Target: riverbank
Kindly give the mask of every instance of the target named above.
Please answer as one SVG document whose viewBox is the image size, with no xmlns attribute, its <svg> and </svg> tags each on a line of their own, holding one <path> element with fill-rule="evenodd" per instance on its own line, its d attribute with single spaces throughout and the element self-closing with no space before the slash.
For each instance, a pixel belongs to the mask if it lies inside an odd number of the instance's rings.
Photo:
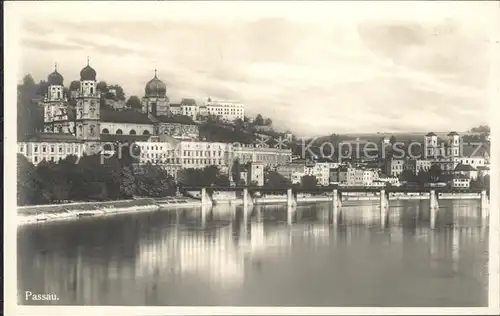
<svg viewBox="0 0 500 316">
<path fill-rule="evenodd" d="M 156 211 L 164 209 L 191 207 L 201 206 L 201 202 L 197 200 L 189 198 L 174 198 L 170 197 L 161 199 L 145 198 L 141 198 L 130 200 L 124 200 L 100 202 L 82 202 L 59 204 L 22 206 L 17 208 L 18 225 L 67 220 L 73 220 L 81 218 L 99 216 L 106 216 L 137 212 Z"/>
</svg>

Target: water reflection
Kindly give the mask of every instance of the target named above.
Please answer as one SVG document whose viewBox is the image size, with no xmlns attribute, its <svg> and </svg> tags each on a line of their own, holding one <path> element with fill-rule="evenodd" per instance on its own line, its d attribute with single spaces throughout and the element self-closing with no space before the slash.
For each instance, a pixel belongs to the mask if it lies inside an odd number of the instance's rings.
<svg viewBox="0 0 500 316">
<path fill-rule="evenodd" d="M 51 223 L 20 228 L 18 235 L 19 288 L 37 293 L 56 293 L 60 298 L 59 305 L 260 305 L 345 306 L 479 306 L 487 304 L 487 227 L 481 224 L 475 201 L 450 201 L 440 204 L 435 230 L 429 228 L 429 211 L 425 201 L 394 201 L 386 213 L 381 213 L 377 204 L 369 201 L 343 205 L 337 221 L 333 221 L 330 203 L 299 205 L 289 212 L 284 206 L 257 206 L 250 208 L 219 206 L 209 209 L 182 210 L 126 215 L 107 218 L 91 218 L 69 223 Z"/>
</svg>

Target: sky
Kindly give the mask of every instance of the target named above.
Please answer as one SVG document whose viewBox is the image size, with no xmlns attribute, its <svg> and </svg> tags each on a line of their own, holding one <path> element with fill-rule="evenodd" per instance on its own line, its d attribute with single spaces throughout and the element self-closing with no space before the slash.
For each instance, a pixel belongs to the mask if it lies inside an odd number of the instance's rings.
<svg viewBox="0 0 500 316">
<path fill-rule="evenodd" d="M 158 69 L 158 77 L 167 84 L 168 94 L 173 103 L 183 98 L 194 98 L 200 103 L 209 98 L 242 101 L 249 117 L 258 113 L 271 118 L 278 129 L 288 129 L 301 136 L 326 135 L 345 132 L 465 131 L 477 125 L 488 123 L 493 48 L 496 38 L 494 23 L 497 2 L 360 2 L 203 2 L 50 2 L 7 3 L 19 13 L 18 34 L 19 63 L 18 80 L 28 72 L 38 81 L 46 78 L 57 62 L 58 71 L 64 75 L 66 85 L 79 78 L 79 72 L 90 56 L 90 65 L 97 71 L 97 80 L 122 85 L 127 95 L 143 96 L 145 83 L 153 77 L 154 69 Z"/>
</svg>

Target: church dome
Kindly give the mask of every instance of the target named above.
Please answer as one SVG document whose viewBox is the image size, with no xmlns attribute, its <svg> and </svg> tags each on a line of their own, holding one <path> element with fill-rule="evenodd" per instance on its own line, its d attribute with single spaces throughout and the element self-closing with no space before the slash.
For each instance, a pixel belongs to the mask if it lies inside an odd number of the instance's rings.
<svg viewBox="0 0 500 316">
<path fill-rule="evenodd" d="M 80 72 L 80 79 L 81 81 L 86 80 L 90 80 L 95 81 L 96 79 L 96 72 L 88 63 Z"/>
<path fill-rule="evenodd" d="M 49 73 L 48 79 L 47 81 L 49 85 L 55 85 L 62 86 L 64 80 L 62 75 L 55 70 L 50 75 Z"/>
<path fill-rule="evenodd" d="M 161 81 L 157 76 L 156 73 L 156 69 L 154 78 L 147 83 L 145 87 L 145 96 L 148 97 L 165 97 L 166 95 L 167 89 L 166 84 Z"/>
</svg>

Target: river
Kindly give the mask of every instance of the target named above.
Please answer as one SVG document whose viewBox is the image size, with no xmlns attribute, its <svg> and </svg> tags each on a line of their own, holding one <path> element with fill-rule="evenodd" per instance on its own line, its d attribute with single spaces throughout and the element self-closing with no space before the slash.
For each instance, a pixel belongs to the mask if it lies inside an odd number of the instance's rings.
<svg viewBox="0 0 500 316">
<path fill-rule="evenodd" d="M 316 203 L 298 206 L 291 225 L 287 221 L 286 206 L 256 206 L 249 209 L 247 219 L 241 207 L 218 205 L 202 221 L 199 209 L 157 211 L 23 226 L 18 229 L 18 270 L 19 304 L 158 306 L 220 305 L 225 306 L 378 306 L 382 307 L 457 306 L 479 307 L 488 305 L 488 227 L 482 224 L 477 200 L 442 200 L 435 229 L 429 229 L 429 201 L 391 201 L 387 222 L 382 223 L 376 201 L 352 202 L 343 206 L 341 216 L 335 224 L 329 216 L 330 203 Z M 24 291 L 36 293 L 55 293 L 60 300 L 40 302 L 24 301 Z"/>
</svg>

